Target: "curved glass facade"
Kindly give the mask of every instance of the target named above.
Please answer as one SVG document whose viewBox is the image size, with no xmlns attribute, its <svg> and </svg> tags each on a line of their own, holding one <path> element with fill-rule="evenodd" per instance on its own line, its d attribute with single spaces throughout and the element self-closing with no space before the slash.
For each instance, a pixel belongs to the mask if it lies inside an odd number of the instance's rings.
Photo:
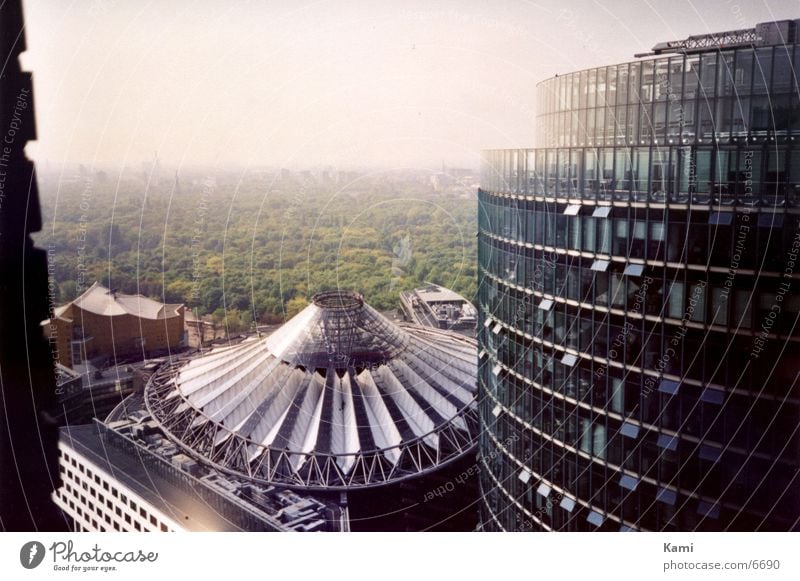
<svg viewBox="0 0 800 581">
<path fill-rule="evenodd" d="M 797 64 L 800 59 L 800 45 L 780 45 L 756 48 L 752 47 L 664 57 L 587 70 L 556 77 L 539 84 L 537 98 L 539 110 L 537 144 L 546 147 L 714 143 L 718 140 L 723 143 L 756 139 L 783 142 L 783 138 L 797 132 L 798 99 Z"/>
<path fill-rule="evenodd" d="M 482 526 L 486 530 L 796 530 L 800 517 L 800 389 L 800 142 L 800 96 L 794 71 L 800 71 L 800 46 L 790 45 L 679 55 L 590 70 L 551 79 L 539 85 L 539 141 L 545 148 L 486 152 L 479 198 L 479 300 Z"/>
</svg>

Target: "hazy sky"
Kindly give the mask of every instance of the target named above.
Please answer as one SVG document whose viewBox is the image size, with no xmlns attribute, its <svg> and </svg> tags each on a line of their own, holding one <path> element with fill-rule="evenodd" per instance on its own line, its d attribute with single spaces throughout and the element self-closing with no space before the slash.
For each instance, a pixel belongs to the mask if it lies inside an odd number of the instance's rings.
<svg viewBox="0 0 800 581">
<path fill-rule="evenodd" d="M 690 34 L 749 27 L 760 21 L 800 17 L 800 0 L 628 0 L 460 1 L 269 1 L 25 0 L 28 49 L 22 64 L 33 72 L 40 141 L 29 146 L 29 154 L 43 167 L 54 169 L 64 163 L 136 165 L 158 154 L 163 165 L 239 165 L 304 167 L 319 165 L 396 167 L 401 166 L 476 165 L 481 148 L 534 146 L 535 83 L 557 73 L 628 60 L 660 41 L 684 38 Z"/>
</svg>

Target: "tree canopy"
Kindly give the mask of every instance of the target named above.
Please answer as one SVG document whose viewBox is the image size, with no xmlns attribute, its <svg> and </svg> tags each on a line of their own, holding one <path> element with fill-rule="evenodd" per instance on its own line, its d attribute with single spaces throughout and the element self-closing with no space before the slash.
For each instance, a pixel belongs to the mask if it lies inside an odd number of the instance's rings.
<svg viewBox="0 0 800 581">
<path fill-rule="evenodd" d="M 199 314 L 211 314 L 234 330 L 249 326 L 251 322 L 277 323 L 301 310 L 316 291 L 342 289 L 361 291 L 372 306 L 384 311 L 398 306 L 398 292 L 429 282 L 441 284 L 473 300 L 476 288 L 476 199 L 471 192 L 434 193 L 423 176 L 387 175 L 350 181 L 348 186 L 280 180 L 267 175 L 243 176 L 222 174 L 183 179 L 178 189 L 169 179 L 156 185 L 139 176 L 104 181 L 91 178 L 57 182 L 43 180 L 41 188 L 45 226 L 36 243 L 49 249 L 60 304 L 76 297 L 95 280 L 121 292 L 141 294 L 196 309 Z"/>
</svg>

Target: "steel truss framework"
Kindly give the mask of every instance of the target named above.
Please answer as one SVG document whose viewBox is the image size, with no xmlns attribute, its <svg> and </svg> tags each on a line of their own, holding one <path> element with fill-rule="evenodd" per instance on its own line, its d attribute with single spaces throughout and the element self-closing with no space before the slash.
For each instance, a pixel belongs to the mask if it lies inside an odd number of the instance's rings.
<svg viewBox="0 0 800 581">
<path fill-rule="evenodd" d="M 191 427 L 203 414 L 190 405 L 177 412 L 184 399 L 167 397 L 174 391 L 174 374 L 183 363 L 172 363 L 151 378 L 145 393 L 145 402 L 148 409 L 172 440 L 196 458 L 222 471 L 264 483 L 311 489 L 333 490 L 376 486 L 423 474 L 438 468 L 475 448 L 478 425 L 477 407 L 466 406 L 459 414 L 469 428 L 468 433 L 458 428 L 451 422 L 434 432 L 440 437 L 437 450 L 425 443 L 426 435 L 392 448 L 356 453 L 354 466 L 347 474 L 338 466 L 341 457 L 354 455 L 328 454 L 314 452 L 307 454 L 300 470 L 296 471 L 293 467 L 297 453 L 286 449 L 266 449 L 255 462 L 248 462 L 248 448 L 256 443 L 232 432 L 213 422 L 204 422 L 198 427 Z M 386 456 L 393 449 L 399 454 L 398 462 L 392 463 Z M 224 441 L 217 445 L 213 443 L 224 437 Z"/>
<path fill-rule="evenodd" d="M 297 316 L 303 327 L 292 328 L 292 320 L 270 337 L 212 351 L 207 355 L 166 363 L 149 379 L 144 398 L 146 408 L 169 438 L 197 459 L 225 472 L 264 483 L 319 490 L 341 490 L 377 486 L 427 473 L 475 449 L 478 428 L 477 408 L 475 404 L 477 359 L 476 341 L 450 333 L 420 327 L 395 325 L 364 305 L 365 314 L 347 313 L 356 328 L 347 330 L 341 309 L 335 309 L 333 321 L 317 318 L 319 305 L 310 305 L 311 312 Z M 326 367 L 306 368 L 310 356 L 320 363 L 320 343 L 336 344 Z M 371 333 L 370 329 L 389 331 L 387 341 Z M 377 362 L 369 351 L 376 348 L 383 353 Z"/>
<path fill-rule="evenodd" d="M 666 52 L 692 52 L 706 50 L 710 48 L 726 48 L 749 45 L 758 44 L 761 39 L 755 28 L 750 28 L 707 34 L 690 36 L 683 40 L 663 42 L 658 44 L 652 49 L 654 54 L 660 54 Z"/>
</svg>

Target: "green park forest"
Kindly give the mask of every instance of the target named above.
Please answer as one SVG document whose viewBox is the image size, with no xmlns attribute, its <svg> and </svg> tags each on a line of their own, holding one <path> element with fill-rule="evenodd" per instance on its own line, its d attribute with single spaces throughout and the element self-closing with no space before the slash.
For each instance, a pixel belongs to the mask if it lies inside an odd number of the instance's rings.
<svg viewBox="0 0 800 581">
<path fill-rule="evenodd" d="M 250 176 L 223 174 L 212 177 L 182 177 L 176 186 L 174 179 L 162 179 L 155 185 L 144 176 L 112 178 L 101 172 L 88 177 L 41 179 L 44 226 L 35 243 L 48 249 L 59 304 L 73 299 L 95 281 L 124 293 L 138 293 L 172 303 L 183 303 L 201 315 L 211 315 L 232 330 L 246 330 L 253 323 L 278 323 L 298 312 L 317 291 L 335 289 L 357 290 L 379 311 L 398 307 L 398 293 L 428 281 L 447 286 L 472 300 L 476 289 L 476 200 L 467 190 L 434 192 L 424 176 L 386 175 L 353 179 L 345 186 L 291 178 L 275 181 L 270 175 Z"/>
</svg>

